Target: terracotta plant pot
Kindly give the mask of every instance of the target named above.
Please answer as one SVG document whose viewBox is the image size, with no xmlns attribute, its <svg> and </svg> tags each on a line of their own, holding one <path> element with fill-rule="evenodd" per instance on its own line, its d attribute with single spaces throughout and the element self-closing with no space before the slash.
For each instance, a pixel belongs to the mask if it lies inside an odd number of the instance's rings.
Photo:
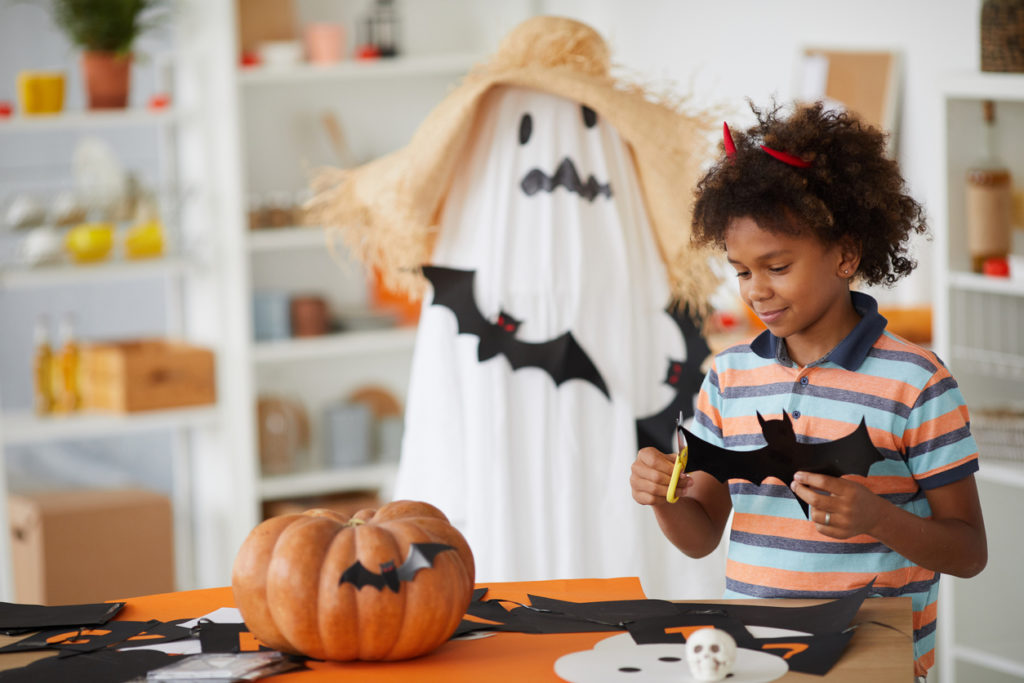
<svg viewBox="0 0 1024 683">
<path fill-rule="evenodd" d="M 113 52 L 87 51 L 82 53 L 81 60 L 86 89 L 88 109 L 124 108 L 127 103 L 130 82 L 132 55 L 120 55 Z"/>
</svg>

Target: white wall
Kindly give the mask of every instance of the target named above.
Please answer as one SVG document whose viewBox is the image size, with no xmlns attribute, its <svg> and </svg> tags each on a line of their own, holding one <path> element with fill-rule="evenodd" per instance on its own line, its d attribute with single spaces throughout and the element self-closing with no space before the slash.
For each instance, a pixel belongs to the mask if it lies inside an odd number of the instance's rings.
<svg viewBox="0 0 1024 683">
<path fill-rule="evenodd" d="M 609 40 L 614 61 L 641 75 L 675 82 L 682 91 L 692 90 L 698 101 L 723 105 L 749 117 L 746 97 L 761 105 L 774 95 L 782 102 L 795 94 L 796 58 L 804 46 L 897 50 L 903 57 L 903 71 L 898 134 L 898 156 L 913 196 L 928 209 L 942 200 L 942 180 L 939 176 L 938 79 L 947 72 L 979 69 L 980 0 L 862 0 L 857 3 L 841 3 L 830 0 L 548 0 L 542 3 L 545 12 L 574 17 L 590 24 Z M 921 267 L 894 289 L 873 292 L 885 301 L 904 305 L 930 302 L 931 242 L 918 239 L 914 248 Z"/>
</svg>

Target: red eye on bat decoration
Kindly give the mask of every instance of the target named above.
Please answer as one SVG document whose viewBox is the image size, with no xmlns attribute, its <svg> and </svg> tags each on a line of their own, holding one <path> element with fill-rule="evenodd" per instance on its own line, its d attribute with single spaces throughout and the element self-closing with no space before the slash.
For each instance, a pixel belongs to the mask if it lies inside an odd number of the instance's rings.
<svg viewBox="0 0 1024 683">
<path fill-rule="evenodd" d="M 332 660 L 401 660 L 425 654 L 446 641 L 457 628 L 471 599 L 474 582 L 474 559 L 468 544 L 440 510 L 424 502 L 395 501 L 375 510 L 362 510 L 351 517 L 322 509 L 268 519 L 252 530 L 236 556 L 231 580 L 235 601 L 249 630 L 265 645 L 281 651 Z M 380 574 L 366 568 L 380 568 Z"/>
</svg>

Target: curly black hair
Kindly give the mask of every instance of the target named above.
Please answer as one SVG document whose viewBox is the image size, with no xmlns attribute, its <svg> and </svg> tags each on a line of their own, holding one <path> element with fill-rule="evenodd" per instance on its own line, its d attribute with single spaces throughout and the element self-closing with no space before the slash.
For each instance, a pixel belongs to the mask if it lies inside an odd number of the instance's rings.
<svg viewBox="0 0 1024 683">
<path fill-rule="evenodd" d="M 765 111 L 749 103 L 759 123 L 744 132 L 734 131 L 735 155 L 722 157 L 698 182 L 693 217 L 692 240 L 699 245 L 713 244 L 724 248 L 726 230 L 733 218 L 750 217 L 766 230 L 796 235 L 812 232 L 828 247 L 849 240 L 861 251 L 857 275 L 868 285 L 892 285 L 918 265 L 907 256 L 907 243 L 912 232 L 926 233 L 927 227 L 922 206 L 908 195 L 897 162 L 885 155 L 886 135 L 849 112 L 826 110 L 822 103 L 796 106 L 787 119 L 778 104 Z M 798 157 L 810 165 L 803 169 L 780 161 L 762 150 L 760 145 Z"/>
</svg>

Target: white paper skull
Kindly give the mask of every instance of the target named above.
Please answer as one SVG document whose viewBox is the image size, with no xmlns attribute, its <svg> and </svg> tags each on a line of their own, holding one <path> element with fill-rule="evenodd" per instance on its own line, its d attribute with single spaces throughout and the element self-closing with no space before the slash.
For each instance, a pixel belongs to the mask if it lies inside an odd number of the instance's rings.
<svg viewBox="0 0 1024 683">
<path fill-rule="evenodd" d="M 737 648 L 735 641 L 730 634 L 723 630 L 712 628 L 702 628 L 689 636 L 686 641 L 687 660 L 692 676 L 699 681 L 720 681 L 732 672 L 736 660 Z"/>
</svg>

